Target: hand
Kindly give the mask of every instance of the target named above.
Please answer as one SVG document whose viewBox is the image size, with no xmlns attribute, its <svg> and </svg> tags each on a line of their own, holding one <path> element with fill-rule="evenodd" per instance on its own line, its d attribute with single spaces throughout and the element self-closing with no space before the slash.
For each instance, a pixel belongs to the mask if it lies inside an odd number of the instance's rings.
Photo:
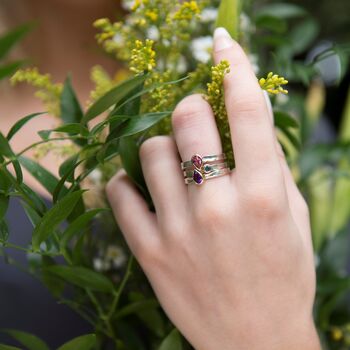
<svg viewBox="0 0 350 350">
<path fill-rule="evenodd" d="M 230 38 L 222 28 L 215 32 L 214 57 L 217 63 L 223 59 L 230 61 L 231 71 L 225 78 L 225 97 L 232 137 L 236 167 L 231 174 L 209 180 L 201 186 L 184 184 L 178 151 L 183 161 L 189 160 L 193 154 L 211 155 L 223 152 L 212 109 L 200 95 L 192 95 L 179 103 L 172 117 L 174 137 L 160 136 L 149 139 L 142 144 L 140 154 L 144 175 L 156 209 L 156 214 L 150 212 L 141 196 L 122 170 L 108 184 L 107 193 L 117 220 L 131 249 L 147 275 L 164 310 L 175 325 L 197 350 L 312 350 L 321 349 L 311 315 L 315 291 L 315 271 L 307 205 L 295 185 L 274 132 L 271 113 L 247 58 L 240 46 Z"/>
</svg>

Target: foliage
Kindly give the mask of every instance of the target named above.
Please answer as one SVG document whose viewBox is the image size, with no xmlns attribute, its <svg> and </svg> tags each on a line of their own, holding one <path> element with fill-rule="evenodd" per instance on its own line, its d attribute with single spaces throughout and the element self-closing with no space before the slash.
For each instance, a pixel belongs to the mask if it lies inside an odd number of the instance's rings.
<svg viewBox="0 0 350 350">
<path fill-rule="evenodd" d="M 212 32 L 215 26 L 226 26 L 246 49 L 255 68 L 263 78 L 259 80 L 261 87 L 270 93 L 279 137 L 300 187 L 310 203 L 318 277 L 318 290 L 315 311 L 315 317 L 325 349 L 347 349 L 349 313 L 345 297 L 350 285 L 345 266 L 348 249 L 346 228 L 350 216 L 349 153 L 350 97 L 343 116 L 344 130 L 334 144 L 311 144 L 310 139 L 321 115 L 324 87 L 320 81 L 319 64 L 330 57 L 341 57 L 343 63 L 348 54 L 347 45 L 334 45 L 306 62 L 299 57 L 307 52 L 317 37 L 319 25 L 302 7 L 285 3 L 262 4 L 229 0 L 215 1 L 125 0 L 123 4 L 128 12 L 123 21 L 112 22 L 108 19 L 98 19 L 94 24 L 98 31 L 97 40 L 109 55 L 125 64 L 119 76 L 111 77 L 100 67 L 95 67 L 91 73 L 96 86 L 92 92 L 88 106 L 81 106 L 69 76 L 64 84 L 52 82 L 49 75 L 40 73 L 34 68 L 18 71 L 11 79 L 17 83 L 23 81 L 33 84 L 49 112 L 60 117 L 60 125 L 54 129 L 40 131 L 41 141 L 17 153 L 12 150 L 11 143 L 17 132 L 39 114 L 32 114 L 19 120 L 7 135 L 0 134 L 0 240 L 1 252 L 8 262 L 15 263 L 9 249 L 18 249 L 28 256 L 30 272 L 39 278 L 59 301 L 71 307 L 92 325 L 95 335 L 82 336 L 64 345 L 59 349 L 116 349 L 143 350 L 148 349 L 169 350 L 192 349 L 181 337 L 161 309 L 146 278 L 128 250 L 117 225 L 113 225 L 113 219 L 103 195 L 104 183 L 122 165 L 152 207 L 139 162 L 138 151 L 141 141 L 153 135 L 171 133 L 170 116 L 177 102 L 185 96 L 200 91 L 213 108 L 225 150 L 230 154 L 231 166 L 234 166 L 226 114 L 224 107 L 222 82 L 229 68 L 225 61 L 213 66 L 210 54 Z M 9 199 L 19 197 L 33 226 L 33 236 L 28 246 L 18 247 L 12 243 L 6 220 Z M 49 148 L 60 147 L 61 141 L 69 142 L 70 150 L 65 160 L 59 167 L 59 177 L 54 176 L 37 161 L 26 158 L 24 152 L 49 144 Z M 22 168 L 30 172 L 50 194 L 53 205 L 50 209 L 37 193 L 24 184 Z M 26 348 L 47 349 L 46 345 L 38 338 L 16 330 L 4 330 Z M 289 80 L 292 93 L 286 97 L 285 78 L 270 72 L 277 71 Z M 337 80 L 341 80 L 345 71 L 341 68 Z M 332 208 L 342 208 L 340 214 Z M 227 13 L 232 15 L 230 23 Z"/>
</svg>

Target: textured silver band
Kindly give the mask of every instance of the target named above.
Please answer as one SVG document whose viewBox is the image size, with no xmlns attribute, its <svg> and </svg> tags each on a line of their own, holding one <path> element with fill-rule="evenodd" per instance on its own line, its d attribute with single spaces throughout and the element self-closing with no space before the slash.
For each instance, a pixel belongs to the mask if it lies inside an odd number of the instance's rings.
<svg viewBox="0 0 350 350">
<path fill-rule="evenodd" d="M 232 171 L 228 168 L 223 168 L 225 169 L 219 169 L 208 174 L 203 174 L 203 181 L 213 178 L 218 177 L 229 174 Z M 190 185 L 190 184 L 194 184 L 199 185 L 203 183 L 204 182 L 199 183 L 195 181 L 192 177 L 189 177 L 185 178 L 185 184 Z"/>
<path fill-rule="evenodd" d="M 208 163 L 203 165 L 201 173 L 206 174 L 210 174 L 211 172 L 223 169 L 228 168 L 228 163 L 226 162 L 222 162 L 220 163 L 208 164 Z M 187 168 L 183 171 L 184 177 L 191 177 L 192 179 L 195 169 L 191 168 Z"/>
<path fill-rule="evenodd" d="M 218 154 L 220 155 L 204 156 L 203 155 L 202 160 L 203 164 L 215 162 L 220 161 L 222 161 L 226 159 L 226 155 L 224 154 Z M 186 168 L 193 167 L 193 163 L 191 159 L 190 161 L 181 162 L 181 166 L 182 170 L 185 170 Z"/>
</svg>

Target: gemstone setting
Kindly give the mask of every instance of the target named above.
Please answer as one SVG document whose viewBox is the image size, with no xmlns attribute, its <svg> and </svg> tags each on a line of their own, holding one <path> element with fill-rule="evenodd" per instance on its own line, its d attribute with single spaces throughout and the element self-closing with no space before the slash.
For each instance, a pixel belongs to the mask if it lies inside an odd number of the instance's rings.
<svg viewBox="0 0 350 350">
<path fill-rule="evenodd" d="M 191 161 L 195 168 L 199 170 L 201 169 L 203 161 L 201 156 L 197 154 L 196 154 L 192 156 Z"/>
<path fill-rule="evenodd" d="M 199 171 L 195 169 L 193 173 L 193 179 L 196 184 L 199 185 L 203 183 L 204 179 L 200 171 Z"/>
</svg>

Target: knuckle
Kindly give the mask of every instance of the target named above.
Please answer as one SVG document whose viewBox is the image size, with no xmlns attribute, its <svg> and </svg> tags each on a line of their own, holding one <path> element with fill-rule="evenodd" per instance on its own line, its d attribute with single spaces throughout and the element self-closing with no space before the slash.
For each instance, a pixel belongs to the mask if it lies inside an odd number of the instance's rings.
<svg viewBox="0 0 350 350">
<path fill-rule="evenodd" d="M 216 205 L 212 203 L 210 204 L 203 204 L 194 212 L 194 216 L 196 224 L 209 230 L 210 231 L 219 231 L 231 220 L 232 214 L 231 207 L 227 205 L 220 204 Z"/>
<path fill-rule="evenodd" d="M 211 108 L 209 105 L 200 94 L 195 94 L 186 97 L 177 105 L 172 115 L 172 124 L 174 129 L 192 128 L 196 126 L 201 120 L 201 116 L 204 113 L 212 113 Z"/>
<path fill-rule="evenodd" d="M 255 216 L 273 220 L 278 219 L 284 217 L 286 210 L 286 204 L 283 198 L 273 190 L 258 188 L 260 189 L 252 190 L 248 195 L 247 193 L 244 199 L 245 205 L 247 210 Z"/>
<path fill-rule="evenodd" d="M 159 151 L 169 147 L 172 146 L 173 141 L 172 140 L 169 136 L 155 136 L 146 140 L 142 143 L 140 147 L 139 154 L 141 159 L 147 158 L 147 159 L 151 158 L 155 155 L 158 155 Z"/>
</svg>

